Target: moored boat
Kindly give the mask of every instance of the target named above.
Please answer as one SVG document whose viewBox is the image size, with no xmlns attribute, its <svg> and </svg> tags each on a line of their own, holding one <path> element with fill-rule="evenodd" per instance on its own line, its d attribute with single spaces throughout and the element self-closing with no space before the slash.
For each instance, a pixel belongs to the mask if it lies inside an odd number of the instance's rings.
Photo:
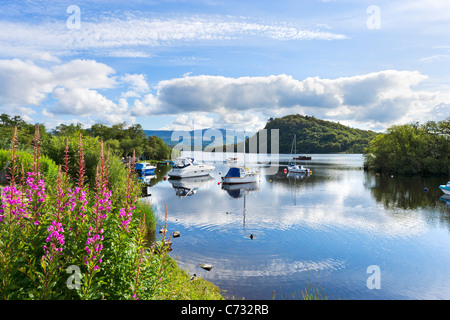
<svg viewBox="0 0 450 320">
<path fill-rule="evenodd" d="M 299 157 L 293 157 L 294 162 L 292 164 L 292 161 L 288 167 L 288 171 L 294 173 L 309 173 L 310 171 L 309 169 L 304 167 L 301 165 L 297 165 L 296 161 L 297 161 Z M 293 144 L 292 142 L 291 151 L 291 155 L 293 150 L 294 150 L 294 154 L 296 154 L 296 135 L 294 135 Z"/>
<path fill-rule="evenodd" d="M 188 157 L 179 157 L 174 160 L 174 164 L 172 168 L 168 174 L 170 178 L 182 178 L 195 177 L 206 176 L 210 174 L 215 168 L 214 166 L 206 164 L 195 163 L 195 159 Z"/>
<path fill-rule="evenodd" d="M 309 169 L 302 166 L 303 165 L 290 164 L 289 168 L 288 166 L 289 173 L 302 173 L 307 174 L 311 171 Z"/>
<path fill-rule="evenodd" d="M 298 156 L 293 158 L 296 160 L 309 160 L 313 159 L 309 156 Z"/>
<path fill-rule="evenodd" d="M 134 169 L 137 175 L 142 176 L 155 175 L 155 172 L 156 166 L 153 165 L 147 162 L 140 162 L 135 165 Z"/>
<path fill-rule="evenodd" d="M 439 187 L 445 194 L 450 195 L 450 181 L 448 181 L 446 185 L 440 185 Z"/>
<path fill-rule="evenodd" d="M 259 172 L 255 171 L 251 172 L 250 171 L 247 167 L 241 166 L 233 166 L 231 167 L 230 167 L 226 175 L 222 177 L 222 183 L 225 184 L 236 184 L 253 183 L 257 182 L 257 179 L 259 175 Z"/>
</svg>

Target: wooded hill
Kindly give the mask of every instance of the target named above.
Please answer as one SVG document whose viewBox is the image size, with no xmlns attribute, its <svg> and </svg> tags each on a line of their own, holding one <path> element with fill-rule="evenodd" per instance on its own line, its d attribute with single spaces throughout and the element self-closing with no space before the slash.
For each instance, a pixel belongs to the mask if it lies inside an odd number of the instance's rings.
<svg viewBox="0 0 450 320">
<path fill-rule="evenodd" d="M 296 135 L 296 146 L 297 154 L 332 153 L 363 153 L 365 148 L 367 148 L 369 143 L 378 133 L 371 131 L 352 128 L 338 123 L 323 120 L 310 116 L 298 115 L 288 115 L 281 118 L 269 119 L 264 129 L 267 129 L 267 149 L 270 153 L 271 137 L 271 129 L 279 129 L 279 153 L 290 154 L 294 135 Z M 247 139 L 246 149 L 248 153 L 249 148 Z M 255 135 L 259 139 L 259 132 Z"/>
</svg>

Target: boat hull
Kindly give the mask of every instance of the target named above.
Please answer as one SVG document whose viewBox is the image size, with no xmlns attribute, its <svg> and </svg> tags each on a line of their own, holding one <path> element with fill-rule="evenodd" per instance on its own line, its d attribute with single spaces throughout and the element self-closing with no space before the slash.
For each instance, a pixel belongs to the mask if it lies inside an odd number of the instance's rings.
<svg viewBox="0 0 450 320">
<path fill-rule="evenodd" d="M 438 188 L 440 188 L 442 192 L 443 192 L 445 193 L 443 194 L 450 195 L 450 188 L 445 186 L 441 186 Z"/>
<path fill-rule="evenodd" d="M 309 172 L 309 170 L 307 169 L 289 169 L 289 172 L 292 173 L 303 173 L 305 174 Z"/>
<path fill-rule="evenodd" d="M 186 178 L 198 177 L 207 176 L 214 170 L 214 168 L 200 167 L 199 168 L 195 168 L 195 170 L 186 170 L 174 168 L 169 172 L 168 176 L 171 178 L 177 179 Z"/>
<path fill-rule="evenodd" d="M 155 168 L 151 168 L 153 169 L 136 169 L 135 172 L 140 176 L 148 176 L 155 175 Z"/>
<path fill-rule="evenodd" d="M 222 183 L 225 184 L 242 184 L 253 183 L 257 182 L 257 180 L 258 174 L 254 173 L 250 173 L 242 177 L 222 177 Z"/>
</svg>

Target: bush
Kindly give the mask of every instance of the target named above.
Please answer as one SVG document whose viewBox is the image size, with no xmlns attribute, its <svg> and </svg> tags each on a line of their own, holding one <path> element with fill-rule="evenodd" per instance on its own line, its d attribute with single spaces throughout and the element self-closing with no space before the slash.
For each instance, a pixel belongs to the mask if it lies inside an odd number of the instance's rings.
<svg viewBox="0 0 450 320">
<path fill-rule="evenodd" d="M 388 129 L 386 134 L 379 135 L 369 143 L 369 147 L 365 151 L 365 167 L 384 172 L 391 173 L 396 173 L 408 175 L 450 175 L 450 117 L 449 119 L 436 123 L 431 121 L 424 125 L 414 124 L 410 124 L 398 126 L 393 126 Z"/>
</svg>

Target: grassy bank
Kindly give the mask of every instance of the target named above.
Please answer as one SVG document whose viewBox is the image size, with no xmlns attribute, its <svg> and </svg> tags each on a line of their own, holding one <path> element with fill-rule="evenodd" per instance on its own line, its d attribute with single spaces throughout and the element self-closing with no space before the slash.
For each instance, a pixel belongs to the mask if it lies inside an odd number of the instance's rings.
<svg viewBox="0 0 450 320">
<path fill-rule="evenodd" d="M 166 270 L 168 283 L 162 291 L 161 295 L 156 297 L 156 299 L 167 300 L 224 300 L 219 288 L 213 284 L 201 278 L 196 278 L 192 279 L 190 275 L 180 268 L 179 268 L 175 259 L 169 257 L 166 262 Z"/>
</svg>

